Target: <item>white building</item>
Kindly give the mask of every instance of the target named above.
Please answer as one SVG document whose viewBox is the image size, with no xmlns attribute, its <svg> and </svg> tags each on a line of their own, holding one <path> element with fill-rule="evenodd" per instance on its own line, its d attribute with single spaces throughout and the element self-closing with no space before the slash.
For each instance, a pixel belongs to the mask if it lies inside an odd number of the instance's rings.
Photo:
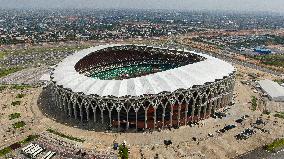
<svg viewBox="0 0 284 159">
<path fill-rule="evenodd" d="M 262 81 L 258 81 L 258 83 L 260 87 L 264 92 L 265 93 L 267 94 L 270 99 L 271 100 L 279 102 L 284 102 L 284 87 L 282 87 L 277 83 L 270 80 L 260 80 Z"/>
</svg>

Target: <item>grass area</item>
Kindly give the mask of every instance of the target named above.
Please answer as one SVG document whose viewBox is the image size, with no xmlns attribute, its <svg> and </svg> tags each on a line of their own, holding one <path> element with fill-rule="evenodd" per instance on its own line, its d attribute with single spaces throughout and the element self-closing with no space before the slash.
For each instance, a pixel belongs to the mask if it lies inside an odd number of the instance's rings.
<svg viewBox="0 0 284 159">
<path fill-rule="evenodd" d="M 277 112 L 274 116 L 278 118 L 280 118 L 284 119 L 284 112 Z"/>
<path fill-rule="evenodd" d="M 28 137 L 23 140 L 19 142 L 17 142 L 9 146 L 4 148 L 1 150 L 0 151 L 0 157 L 3 156 L 4 156 L 9 153 L 13 150 L 18 148 L 24 145 L 25 144 L 29 143 L 29 142 L 33 141 L 39 137 L 39 135 L 29 135 Z"/>
<path fill-rule="evenodd" d="M 283 84 L 284 83 L 284 79 L 280 79 L 276 80 L 273 80 L 273 81 L 278 83 L 279 84 Z"/>
<path fill-rule="evenodd" d="M 52 51 L 55 52 L 75 51 L 90 47 L 89 45 L 84 45 L 80 46 L 68 46 L 52 47 L 47 48 L 43 47 L 33 48 L 24 49 L 20 49 L 12 50 L 13 49 L 3 50 L 1 53 L 0 51 L 0 55 L 2 53 L 3 55 L 7 54 L 7 55 L 11 54 L 18 55 L 28 54 L 33 52 L 44 53 Z"/>
<path fill-rule="evenodd" d="M 24 121 L 20 121 L 12 124 L 13 128 L 17 129 L 20 128 L 24 127 L 26 125 Z"/>
<path fill-rule="evenodd" d="M 1 51 L 0 52 L 0 60 L 4 58 L 5 57 L 5 53 Z"/>
<path fill-rule="evenodd" d="M 13 113 L 9 115 L 9 120 L 13 120 L 14 119 L 22 117 L 21 116 L 21 114 L 19 113 Z"/>
<path fill-rule="evenodd" d="M 272 54 L 268 55 L 265 55 L 253 57 L 256 59 L 261 61 L 261 63 L 268 65 L 270 65 L 284 68 L 284 55 L 282 54 Z"/>
<path fill-rule="evenodd" d="M 26 94 L 17 94 L 16 98 L 23 98 L 25 95 Z"/>
<path fill-rule="evenodd" d="M 0 83 L 0 92 L 6 89 L 7 88 L 18 90 L 23 90 L 31 88 L 32 88 L 34 87 L 30 85 L 20 84 L 5 85 L 1 85 Z M 19 93 L 21 94 L 17 94 L 16 98 L 22 98 L 27 95 L 25 94 Z"/>
<path fill-rule="evenodd" d="M 11 152 L 12 150 L 12 148 L 8 147 L 6 147 L 1 150 L 0 151 L 0 157 L 5 155 Z"/>
<path fill-rule="evenodd" d="M 28 85 L 13 85 L 12 84 L 11 89 L 22 90 L 30 88 L 32 88 L 32 86 Z"/>
<path fill-rule="evenodd" d="M 0 70 L 0 78 L 8 75 L 14 73 L 23 69 L 24 68 L 16 67 L 11 67 L 13 68 L 1 69 Z"/>
<path fill-rule="evenodd" d="M 251 106 L 253 111 L 255 111 L 257 107 L 257 98 L 254 96 L 252 96 L 251 99 Z"/>
<path fill-rule="evenodd" d="M 68 138 L 67 139 L 79 142 L 83 142 L 86 140 L 78 138 L 68 135 L 66 135 L 64 134 L 59 132 L 52 129 L 47 129 L 47 131 L 51 133 L 59 136 L 64 138 Z"/>
<path fill-rule="evenodd" d="M 21 101 L 13 101 L 11 104 L 12 106 L 16 106 L 21 104 Z"/>
<path fill-rule="evenodd" d="M 284 147 L 284 138 L 280 139 L 278 139 L 274 140 L 271 144 L 266 145 L 265 148 L 267 151 L 274 152 L 278 150 L 279 150 L 279 149 Z"/>
<path fill-rule="evenodd" d="M 8 86 L 2 85 L 0 85 L 0 92 L 6 89 L 7 87 Z"/>
<path fill-rule="evenodd" d="M 39 137 L 39 135 L 29 135 L 28 137 L 18 143 L 22 144 L 21 145 L 29 143 L 29 142 L 33 141 Z"/>
</svg>

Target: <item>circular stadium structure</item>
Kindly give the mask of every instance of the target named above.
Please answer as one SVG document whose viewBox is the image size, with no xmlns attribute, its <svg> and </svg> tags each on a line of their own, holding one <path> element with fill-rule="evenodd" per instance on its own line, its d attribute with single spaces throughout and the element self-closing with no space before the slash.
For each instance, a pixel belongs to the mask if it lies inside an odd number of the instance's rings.
<svg viewBox="0 0 284 159">
<path fill-rule="evenodd" d="M 57 107 L 71 117 L 86 122 L 94 122 L 94 124 L 101 124 L 120 129 L 153 129 L 158 128 L 177 127 L 201 120 L 209 117 L 221 108 L 230 104 L 232 99 L 235 80 L 235 68 L 230 64 L 216 58 L 203 54 L 181 49 L 176 49 L 148 46 L 144 45 L 122 44 L 114 44 L 110 45 L 103 45 L 97 46 L 77 52 L 63 60 L 53 71 L 51 75 L 52 82 L 51 87 Z"/>
</svg>

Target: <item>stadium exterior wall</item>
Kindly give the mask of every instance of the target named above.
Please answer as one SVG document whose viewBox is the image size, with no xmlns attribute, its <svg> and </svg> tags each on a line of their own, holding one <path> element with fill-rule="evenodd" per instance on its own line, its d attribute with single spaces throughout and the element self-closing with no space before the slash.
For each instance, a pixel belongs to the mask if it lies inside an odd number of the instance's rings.
<svg viewBox="0 0 284 159">
<path fill-rule="evenodd" d="M 121 124 L 123 123 L 125 129 L 129 129 L 129 125 L 134 125 L 134 129 L 145 129 L 149 128 L 153 129 L 180 126 L 185 125 L 189 122 L 195 122 L 209 117 L 218 110 L 230 104 L 232 100 L 235 80 L 235 75 L 234 73 L 229 76 L 221 80 L 205 85 L 185 90 L 180 90 L 170 93 L 163 93 L 141 97 L 125 98 L 113 98 L 94 96 L 87 96 L 81 93 L 76 93 L 57 85 L 53 83 L 52 87 L 54 91 L 54 97 L 57 107 L 63 110 L 68 116 L 81 120 L 81 122 L 93 120 L 94 123 L 108 124 L 111 127 L 121 128 Z M 144 118 L 139 120 L 137 116 L 143 112 Z M 129 119 L 129 114 L 135 114 L 135 119 Z M 166 119 L 166 114 L 169 114 L 169 119 Z M 124 112 L 124 119 L 122 119 L 122 112 Z M 162 110 L 162 112 L 157 113 L 157 110 Z M 109 121 L 105 121 L 107 117 Z"/>
<path fill-rule="evenodd" d="M 128 130 L 129 129 L 152 129 L 184 126 L 191 122 L 195 122 L 209 117 L 222 108 L 228 106 L 232 101 L 235 82 L 235 68 L 231 65 L 225 62 L 207 55 L 188 51 L 147 46 L 129 45 L 106 45 L 104 46 L 97 46 L 72 55 L 63 60 L 53 72 L 51 76 L 51 85 L 53 98 L 55 102 L 54 106 L 62 111 L 67 115 L 72 118 L 78 119 L 82 122 L 92 122 L 96 125 Z M 186 56 L 196 61 L 196 57 L 204 59 L 187 65 L 141 77 L 119 80 L 107 80 L 93 79 L 79 72 L 83 69 L 75 70 L 76 64 L 86 64 L 77 62 L 84 58 L 92 59 L 92 57 L 105 56 L 105 52 L 97 53 L 101 50 L 113 51 L 111 50 L 142 50 L 153 53 L 166 53 L 171 56 L 164 57 L 167 61 L 171 60 L 172 55 L 179 56 Z M 115 89 L 114 85 L 118 85 L 120 89 Z M 93 61 L 84 60 L 87 63 Z M 114 62 L 118 61 L 115 57 Z M 150 60 L 155 57 L 151 56 Z M 124 54 L 124 58 L 128 57 Z M 124 63 L 123 59 L 120 63 Z"/>
</svg>

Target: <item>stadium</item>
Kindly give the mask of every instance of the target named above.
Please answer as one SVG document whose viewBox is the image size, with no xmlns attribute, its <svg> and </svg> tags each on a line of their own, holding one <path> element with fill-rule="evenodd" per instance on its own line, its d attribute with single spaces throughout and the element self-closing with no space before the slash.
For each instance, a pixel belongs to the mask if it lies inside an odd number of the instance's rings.
<svg viewBox="0 0 284 159">
<path fill-rule="evenodd" d="M 230 64 L 216 58 L 203 54 L 188 50 L 129 44 L 112 44 L 108 45 L 100 45 L 79 51 L 67 57 L 54 68 L 51 75 L 52 85 L 52 92 L 56 107 L 70 117 L 80 120 L 82 122 L 90 122 L 121 130 L 138 130 L 177 127 L 201 120 L 211 116 L 217 111 L 230 104 L 232 100 L 235 80 L 235 68 Z"/>
</svg>

